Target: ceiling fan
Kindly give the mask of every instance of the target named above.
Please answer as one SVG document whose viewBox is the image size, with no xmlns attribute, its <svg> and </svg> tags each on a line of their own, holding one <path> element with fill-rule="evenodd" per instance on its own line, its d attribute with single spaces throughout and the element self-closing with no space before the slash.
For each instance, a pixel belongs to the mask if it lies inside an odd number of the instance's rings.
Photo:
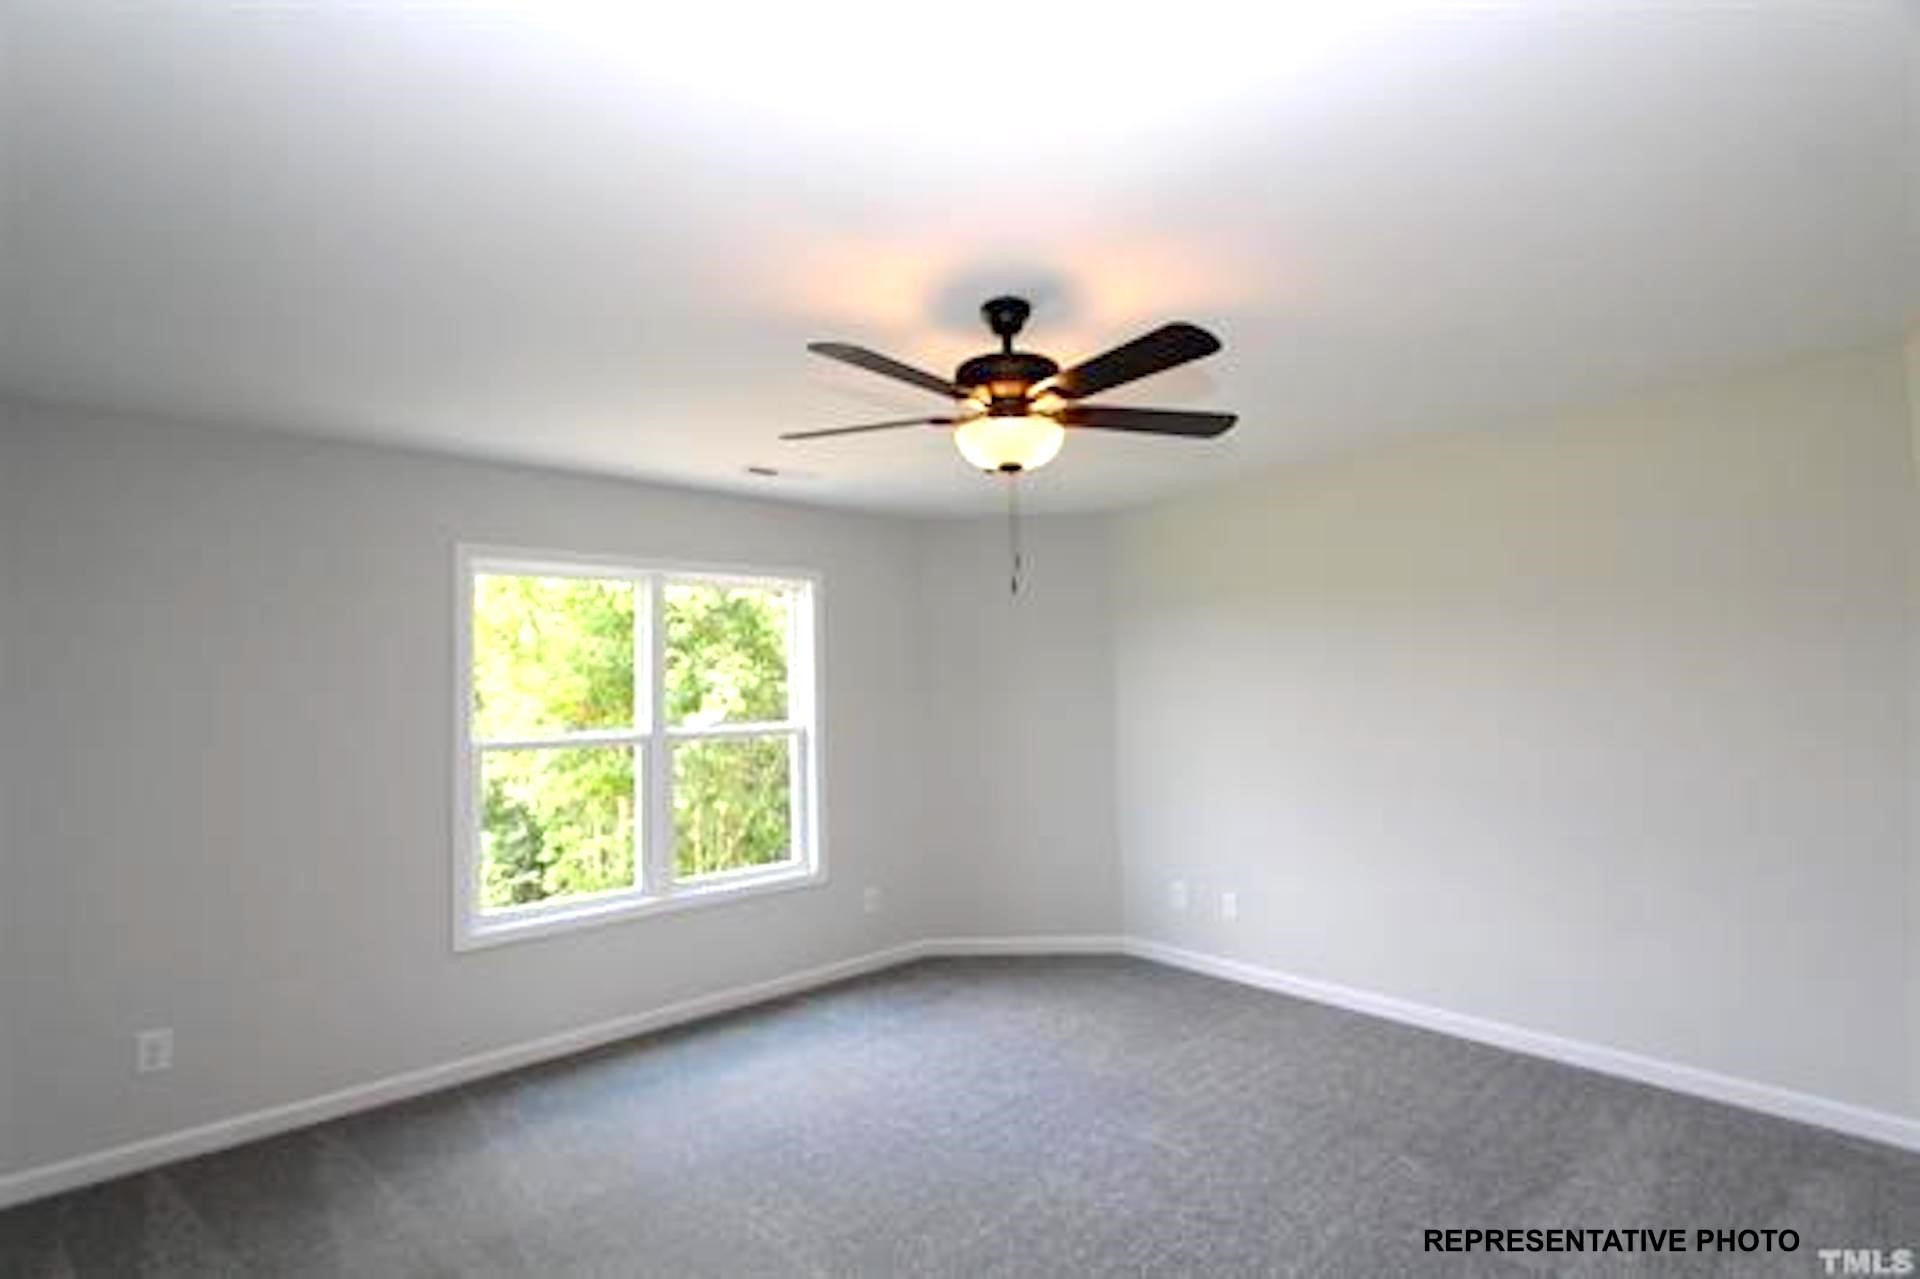
<svg viewBox="0 0 1920 1279">
<path fill-rule="evenodd" d="M 1234 414 L 1151 409 L 1078 403 L 1088 397 L 1220 351 L 1219 339 L 1189 323 L 1171 323 L 1065 370 L 1045 355 L 1015 350 L 1012 344 L 1031 314 L 1030 302 L 1017 296 L 992 298 L 982 306 L 982 316 L 1002 347 L 963 362 L 950 381 L 858 345 L 836 342 L 810 342 L 809 351 L 955 400 L 956 413 L 782 434 L 782 440 L 803 440 L 921 426 L 953 428 L 955 443 L 966 460 L 983 471 L 1014 475 L 1043 466 L 1059 453 L 1068 428 L 1109 430 L 1193 438 L 1214 438 L 1234 427 Z"/>
</svg>

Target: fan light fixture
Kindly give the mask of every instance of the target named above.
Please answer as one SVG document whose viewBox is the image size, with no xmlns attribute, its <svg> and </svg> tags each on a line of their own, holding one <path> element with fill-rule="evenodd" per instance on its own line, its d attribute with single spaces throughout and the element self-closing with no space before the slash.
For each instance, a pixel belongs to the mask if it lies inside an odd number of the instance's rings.
<svg viewBox="0 0 1920 1279">
<path fill-rule="evenodd" d="M 784 433 L 782 440 L 812 440 L 928 426 L 951 429 L 962 458 L 981 471 L 1005 476 L 1012 555 L 1011 591 L 1019 595 L 1025 566 L 1020 543 L 1018 477 L 1049 463 L 1060 453 L 1068 427 L 1203 439 L 1217 438 L 1236 424 L 1233 414 L 1154 409 L 1079 403 L 1087 397 L 1214 354 L 1222 348 L 1218 337 L 1184 321 L 1168 324 L 1065 370 L 1046 355 L 1015 350 L 1013 342 L 1030 316 L 1031 304 L 1018 296 L 989 298 L 980 312 L 1002 347 L 965 361 L 950 380 L 869 349 L 845 342 L 810 342 L 808 349 L 816 354 L 955 400 L 955 414 Z"/>
<path fill-rule="evenodd" d="M 1067 429 L 1081 428 L 1200 439 L 1214 438 L 1234 427 L 1235 415 L 1080 403 L 1087 397 L 1210 355 L 1222 349 L 1218 338 L 1190 323 L 1172 322 L 1066 370 L 1046 355 L 1015 349 L 1013 343 L 1031 313 L 1030 302 L 1016 296 L 990 298 L 980 309 L 988 327 L 1001 342 L 1001 349 L 963 361 L 950 380 L 857 345 L 841 342 L 810 342 L 813 353 L 956 400 L 956 413 L 784 433 L 782 440 L 811 440 L 927 426 L 953 428 L 957 449 L 969 464 L 987 473 L 1014 475 L 1042 467 L 1058 456 Z"/>
<path fill-rule="evenodd" d="M 1058 422 L 1038 415 L 984 415 L 964 421 L 956 427 L 953 437 L 958 450 L 969 463 L 982 471 L 1000 473 L 1017 473 L 1036 470 L 1057 457 L 1064 442 L 1065 430 Z"/>
</svg>

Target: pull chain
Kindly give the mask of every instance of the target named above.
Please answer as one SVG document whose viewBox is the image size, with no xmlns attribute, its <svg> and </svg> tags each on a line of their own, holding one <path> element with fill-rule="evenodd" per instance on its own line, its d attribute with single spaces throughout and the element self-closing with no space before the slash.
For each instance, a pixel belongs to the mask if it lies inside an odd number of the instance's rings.
<svg viewBox="0 0 1920 1279">
<path fill-rule="evenodd" d="M 1025 572 L 1019 500 L 1019 471 L 1006 472 L 1006 483 L 1008 498 L 1009 540 L 1011 559 L 1010 594 L 1015 597 L 1020 596 Z"/>
</svg>

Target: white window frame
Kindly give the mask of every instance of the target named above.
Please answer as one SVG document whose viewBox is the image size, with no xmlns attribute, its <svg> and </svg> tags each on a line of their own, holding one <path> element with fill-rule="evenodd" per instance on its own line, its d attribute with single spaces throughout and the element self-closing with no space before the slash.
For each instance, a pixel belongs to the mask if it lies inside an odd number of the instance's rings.
<svg viewBox="0 0 1920 1279">
<path fill-rule="evenodd" d="M 455 546 L 455 733 L 453 832 L 453 946 L 459 951 L 826 883 L 819 760 L 821 684 L 820 642 L 822 577 L 813 570 L 705 564 L 461 544 Z M 496 574 L 632 581 L 636 589 L 636 642 L 647 658 L 635 663 L 635 724 L 630 728 L 475 741 L 472 722 L 473 598 L 478 576 Z M 482 860 L 479 805 L 482 758 L 488 750 L 596 745 L 629 745 L 635 750 L 636 880 L 634 888 L 482 912 L 480 895 Z M 665 646 L 661 586 L 672 581 L 789 588 L 795 601 L 789 618 L 787 719 L 776 724 L 721 724 L 704 727 L 669 727 L 663 705 Z M 787 735 L 792 776 L 791 857 L 782 862 L 675 881 L 671 748 L 674 743 L 731 737 Z"/>
</svg>

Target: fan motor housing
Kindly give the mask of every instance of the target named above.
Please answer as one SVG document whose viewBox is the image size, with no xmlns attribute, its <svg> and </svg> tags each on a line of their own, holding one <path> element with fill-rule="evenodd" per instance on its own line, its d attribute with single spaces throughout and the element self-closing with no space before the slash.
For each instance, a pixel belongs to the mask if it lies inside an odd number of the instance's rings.
<svg viewBox="0 0 1920 1279">
<path fill-rule="evenodd" d="M 956 370 L 953 381 L 970 390 L 987 393 L 991 413 L 1017 415 L 1026 412 L 1026 393 L 1031 386 L 1057 373 L 1060 367 L 1051 359 L 1034 353 L 1009 351 L 984 354 L 965 361 Z"/>
</svg>

